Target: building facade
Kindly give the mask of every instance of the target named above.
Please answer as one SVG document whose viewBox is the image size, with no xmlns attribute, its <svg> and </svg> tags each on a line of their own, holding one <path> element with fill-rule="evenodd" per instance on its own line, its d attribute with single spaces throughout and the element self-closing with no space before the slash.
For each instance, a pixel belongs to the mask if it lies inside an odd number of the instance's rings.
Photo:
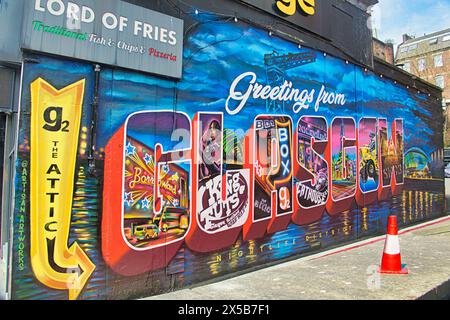
<svg viewBox="0 0 450 320">
<path fill-rule="evenodd" d="M 450 114 L 448 108 L 450 105 L 450 29 L 446 29 L 432 34 L 417 38 L 414 38 L 407 35 L 403 37 L 404 42 L 399 46 L 396 58 L 396 63 L 406 71 L 431 83 L 439 87 L 443 90 L 443 106 L 446 111 L 446 120 L 445 141 L 446 147 L 450 147 L 450 133 L 448 129 L 448 125 L 450 118 Z"/>
<path fill-rule="evenodd" d="M 302 1 L 252 0 L 184 1 L 2 0 L 0 22 L 11 26 L 20 22 L 16 33 L 3 34 L 2 69 L 2 91 L 11 93 L 1 109 L 5 120 L 1 237 L 0 294 L 7 299 L 128 299 L 163 293 L 235 273 L 384 233 L 388 215 L 397 214 L 401 228 L 444 215 L 442 91 L 374 58 L 366 8 L 375 1 Z"/>
<path fill-rule="evenodd" d="M 418 38 L 414 38 L 404 35 L 404 42 L 399 45 L 396 57 L 396 64 L 401 66 L 404 70 L 433 84 L 443 89 L 444 104 L 450 105 L 450 28 L 442 31 L 438 32 Z"/>
</svg>

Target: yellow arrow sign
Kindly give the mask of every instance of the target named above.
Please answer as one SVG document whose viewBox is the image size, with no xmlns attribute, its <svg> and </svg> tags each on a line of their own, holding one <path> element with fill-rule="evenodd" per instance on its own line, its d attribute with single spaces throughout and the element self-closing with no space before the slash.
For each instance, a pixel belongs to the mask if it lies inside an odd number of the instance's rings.
<svg viewBox="0 0 450 320">
<path fill-rule="evenodd" d="M 31 187 L 30 191 L 31 225 L 31 265 L 36 278 L 45 285 L 53 289 L 68 290 L 69 294 L 69 299 L 74 300 L 78 297 L 96 267 L 76 241 L 68 248 L 72 208 L 75 170 L 82 113 L 82 104 L 84 96 L 85 80 L 81 80 L 61 90 L 57 90 L 40 77 L 31 84 Z"/>
</svg>

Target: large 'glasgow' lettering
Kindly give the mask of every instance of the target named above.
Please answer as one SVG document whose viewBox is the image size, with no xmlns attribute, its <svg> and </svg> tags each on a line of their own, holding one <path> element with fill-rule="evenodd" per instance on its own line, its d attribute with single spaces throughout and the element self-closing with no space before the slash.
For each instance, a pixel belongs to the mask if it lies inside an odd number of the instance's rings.
<svg viewBox="0 0 450 320">
<path fill-rule="evenodd" d="M 121 275 L 134 275 L 164 267 L 172 260 L 184 241 L 191 250 L 204 253 L 219 250 L 235 243 L 242 231 L 244 242 L 286 229 L 290 221 L 302 226 L 320 220 L 325 211 L 333 216 L 351 208 L 355 200 L 360 205 L 367 205 L 379 198 L 384 199 L 391 194 L 397 194 L 404 182 L 403 153 L 403 119 L 395 119 L 389 135 L 387 119 L 361 118 L 357 128 L 355 119 L 347 117 L 335 117 L 329 127 L 325 117 L 301 116 L 294 129 L 292 119 L 288 116 L 261 115 L 256 117 L 252 128 L 245 132 L 237 133 L 224 128 L 224 117 L 222 113 L 197 113 L 192 121 L 186 114 L 170 111 L 149 111 L 131 115 L 125 124 L 113 137 L 106 148 L 103 232 L 103 253 L 105 260 L 112 269 Z"/>
</svg>

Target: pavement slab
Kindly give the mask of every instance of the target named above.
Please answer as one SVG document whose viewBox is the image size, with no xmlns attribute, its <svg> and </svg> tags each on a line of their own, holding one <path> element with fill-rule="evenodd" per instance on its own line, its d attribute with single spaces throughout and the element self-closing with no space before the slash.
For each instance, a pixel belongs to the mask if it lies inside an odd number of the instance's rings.
<svg viewBox="0 0 450 320">
<path fill-rule="evenodd" d="M 384 245 L 384 236 L 371 239 L 336 249 L 253 272 L 215 283 L 198 286 L 166 294 L 148 298 L 145 300 L 395 300 L 438 299 L 447 297 L 450 292 L 450 216 L 402 230 L 400 234 L 402 261 L 409 269 L 409 275 L 381 275 L 376 272 L 381 261 Z"/>
</svg>

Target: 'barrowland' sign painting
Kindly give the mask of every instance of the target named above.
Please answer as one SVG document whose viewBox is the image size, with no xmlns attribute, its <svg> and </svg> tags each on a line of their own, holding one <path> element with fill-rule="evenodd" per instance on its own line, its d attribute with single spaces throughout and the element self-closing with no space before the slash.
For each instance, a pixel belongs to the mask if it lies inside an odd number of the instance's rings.
<svg viewBox="0 0 450 320">
<path fill-rule="evenodd" d="M 213 19 L 205 21 L 193 13 L 192 18 L 199 21 L 186 40 L 184 55 L 189 57 L 180 80 L 159 77 L 127 69 L 105 66 L 96 74 L 90 62 L 28 52 L 24 68 L 15 195 L 12 294 L 13 299 L 128 299 L 162 293 L 294 256 L 314 252 L 386 232 L 387 215 L 397 215 L 401 228 L 444 215 L 443 142 L 443 114 L 438 99 L 320 51 L 283 40 L 243 21 Z M 162 21 L 147 19 L 145 11 L 117 19 L 117 28 L 108 32 L 104 26 L 93 28 L 95 21 L 113 27 L 115 7 L 108 8 L 102 1 L 78 3 L 81 14 L 81 32 L 71 33 L 63 23 L 61 1 L 33 1 L 36 18 L 27 25 L 36 37 L 48 37 L 52 40 L 84 43 L 94 50 L 140 57 L 140 53 L 104 48 L 103 42 L 122 40 L 122 35 L 129 33 L 138 40 L 144 34 L 156 38 L 155 31 L 144 23 L 163 28 Z M 182 57 L 170 49 L 173 43 L 181 45 L 178 31 L 165 24 L 167 37 L 149 40 L 146 51 L 165 39 L 163 51 Z M 45 19 L 60 9 L 59 23 Z M 92 129 L 92 116 L 97 109 L 96 130 Z M 93 155 L 91 136 L 96 136 Z M 74 11 L 78 8 L 72 5 L 64 10 Z M 98 96 L 98 110 L 92 103 Z M 81 54 L 81 46 L 71 48 Z"/>
<path fill-rule="evenodd" d="M 122 1 L 108 0 L 97 1 L 93 0 L 26 0 L 25 5 L 22 48 L 117 66 L 181 79 L 183 54 L 183 20 L 130 4 Z"/>
</svg>

